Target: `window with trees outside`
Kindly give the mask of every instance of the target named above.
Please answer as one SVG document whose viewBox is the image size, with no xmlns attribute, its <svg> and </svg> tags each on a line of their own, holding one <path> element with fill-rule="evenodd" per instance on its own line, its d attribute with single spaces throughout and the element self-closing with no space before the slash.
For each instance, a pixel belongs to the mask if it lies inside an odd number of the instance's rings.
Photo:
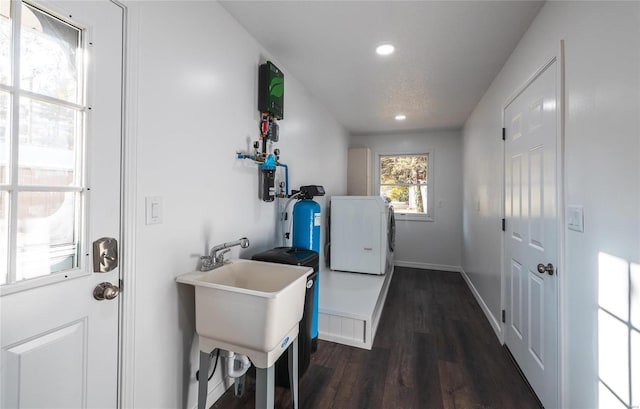
<svg viewBox="0 0 640 409">
<path fill-rule="evenodd" d="M 24 2 L 1 0 L 0 5 L 0 286 L 70 270 L 78 267 L 78 260 L 84 192 L 83 171 L 84 120 L 86 109 L 83 69 L 84 61 L 80 29 L 42 10 Z"/>
<path fill-rule="evenodd" d="M 390 201 L 397 216 L 409 220 L 431 220 L 432 213 L 431 209 L 432 191 L 432 173 L 430 163 L 431 154 L 426 152 L 421 154 L 395 154 L 391 155 L 381 154 L 378 159 L 379 190 L 381 196 Z"/>
</svg>

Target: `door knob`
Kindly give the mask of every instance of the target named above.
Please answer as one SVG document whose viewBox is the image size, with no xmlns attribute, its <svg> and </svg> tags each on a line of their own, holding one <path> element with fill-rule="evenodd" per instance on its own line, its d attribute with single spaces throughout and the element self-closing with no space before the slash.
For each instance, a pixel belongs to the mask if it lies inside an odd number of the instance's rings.
<svg viewBox="0 0 640 409">
<path fill-rule="evenodd" d="M 554 273 L 554 266 L 550 263 L 548 263 L 546 267 L 545 265 L 541 263 L 537 265 L 537 269 L 540 274 L 548 273 L 549 275 L 553 275 Z"/>
<path fill-rule="evenodd" d="M 96 300 L 111 300 L 115 298 L 119 295 L 120 289 L 119 287 L 112 284 L 108 282 L 102 282 L 96 286 L 93 292 L 93 295 Z"/>
</svg>

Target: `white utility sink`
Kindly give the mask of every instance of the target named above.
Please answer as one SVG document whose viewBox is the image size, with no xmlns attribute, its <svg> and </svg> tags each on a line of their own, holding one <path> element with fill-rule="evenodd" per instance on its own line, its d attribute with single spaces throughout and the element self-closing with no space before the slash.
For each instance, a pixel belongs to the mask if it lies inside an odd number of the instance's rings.
<svg viewBox="0 0 640 409">
<path fill-rule="evenodd" d="M 271 366 L 298 334 L 298 325 L 303 313 L 306 281 L 306 277 L 313 272 L 312 268 L 248 260 L 229 260 L 222 266 L 210 271 L 197 271 L 178 276 L 176 282 L 195 286 L 196 331 L 200 337 L 200 350 L 208 352 L 217 347 L 248 355 L 257 367 L 267 368 Z"/>
</svg>

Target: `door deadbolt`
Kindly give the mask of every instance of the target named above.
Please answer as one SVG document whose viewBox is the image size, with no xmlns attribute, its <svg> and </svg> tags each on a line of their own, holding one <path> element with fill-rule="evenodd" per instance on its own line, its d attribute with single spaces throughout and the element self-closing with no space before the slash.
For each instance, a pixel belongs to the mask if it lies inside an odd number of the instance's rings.
<svg viewBox="0 0 640 409">
<path fill-rule="evenodd" d="M 541 274 L 548 273 L 549 275 L 553 275 L 554 273 L 554 266 L 550 263 L 548 263 L 546 267 L 545 265 L 541 263 L 537 265 L 537 271 Z"/>
<path fill-rule="evenodd" d="M 113 238 L 103 237 L 93 242 L 93 271 L 103 273 L 111 271 L 118 266 L 118 261 L 117 240 Z"/>
<path fill-rule="evenodd" d="M 117 297 L 120 292 L 120 288 L 108 282 L 102 282 L 96 286 L 93 292 L 93 295 L 96 300 L 111 300 Z"/>
</svg>

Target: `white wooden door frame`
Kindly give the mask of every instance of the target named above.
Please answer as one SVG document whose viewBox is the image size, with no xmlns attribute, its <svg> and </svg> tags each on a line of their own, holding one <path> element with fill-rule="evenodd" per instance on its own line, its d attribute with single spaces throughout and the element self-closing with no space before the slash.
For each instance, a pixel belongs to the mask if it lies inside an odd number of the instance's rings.
<svg viewBox="0 0 640 409">
<path fill-rule="evenodd" d="M 502 127 L 505 128 L 505 111 L 512 102 L 553 63 L 558 63 L 558 67 L 556 79 L 557 90 L 556 109 L 558 119 L 556 133 L 557 137 L 556 152 L 556 181 L 557 225 L 556 230 L 558 239 L 557 249 L 558 259 L 556 273 L 558 280 L 557 302 L 558 308 L 558 328 L 557 332 L 558 336 L 558 378 L 559 384 L 558 403 L 559 407 L 567 407 L 566 386 L 568 382 L 566 378 L 566 335 L 565 298 L 564 294 L 566 286 L 565 261 L 565 195 L 564 158 L 565 122 L 565 81 L 564 40 L 561 40 L 554 53 L 546 59 L 530 77 L 507 98 L 502 107 Z M 505 231 L 501 237 L 501 310 L 505 310 L 507 306 L 506 274 L 507 270 Z M 506 191 L 505 180 L 506 171 L 505 144 L 503 143 L 502 161 L 501 202 L 501 212 L 503 219 L 506 215 L 505 202 Z M 506 323 L 500 322 L 500 342 L 505 345 Z"/>
<path fill-rule="evenodd" d="M 122 284 L 123 290 L 120 296 L 120 315 L 119 320 L 120 330 L 119 334 L 118 403 L 118 408 L 133 408 L 135 403 L 134 395 L 135 383 L 135 288 L 135 254 L 137 190 L 136 153 L 137 118 L 136 114 L 137 100 L 138 53 L 136 47 L 138 43 L 138 32 L 137 28 L 138 16 L 136 3 L 128 1 L 126 5 L 117 0 L 109 0 L 123 10 L 123 93 L 122 114 L 123 120 L 121 162 L 121 228 L 120 263 L 122 274 Z"/>
<path fill-rule="evenodd" d="M 136 184 L 135 148 L 136 122 L 135 108 L 137 104 L 137 95 L 134 88 L 137 77 L 137 54 L 131 50 L 130 44 L 137 44 L 137 30 L 132 30 L 131 19 L 131 3 L 126 5 L 117 0 L 107 0 L 122 10 L 123 19 L 122 68 L 122 104 L 121 111 L 122 119 L 120 165 L 121 169 L 120 187 L 121 191 L 121 216 L 119 265 L 121 270 L 122 291 L 118 298 L 120 305 L 118 347 L 119 351 L 118 374 L 118 395 L 117 400 L 118 408 L 129 408 L 134 407 L 134 373 L 135 299 L 135 280 L 133 272 L 135 268 Z M 134 12 L 137 7 L 133 5 Z"/>
<path fill-rule="evenodd" d="M 120 304 L 118 322 L 119 326 L 118 345 L 119 354 L 118 371 L 118 391 L 117 402 L 118 408 L 129 408 L 134 406 L 134 350 L 135 320 L 134 307 L 135 281 L 133 272 L 135 267 L 135 218 L 136 194 L 135 149 L 135 113 L 131 107 L 137 107 L 137 98 L 131 85 L 137 76 L 137 66 L 132 65 L 132 60 L 137 63 L 136 53 L 131 52 L 129 44 L 131 44 L 130 11 L 129 7 L 117 0 L 107 0 L 116 6 L 122 9 L 122 62 L 122 97 L 121 111 L 122 119 L 120 165 L 121 215 L 120 240 L 120 262 L 122 290 L 118 299 Z"/>
</svg>

